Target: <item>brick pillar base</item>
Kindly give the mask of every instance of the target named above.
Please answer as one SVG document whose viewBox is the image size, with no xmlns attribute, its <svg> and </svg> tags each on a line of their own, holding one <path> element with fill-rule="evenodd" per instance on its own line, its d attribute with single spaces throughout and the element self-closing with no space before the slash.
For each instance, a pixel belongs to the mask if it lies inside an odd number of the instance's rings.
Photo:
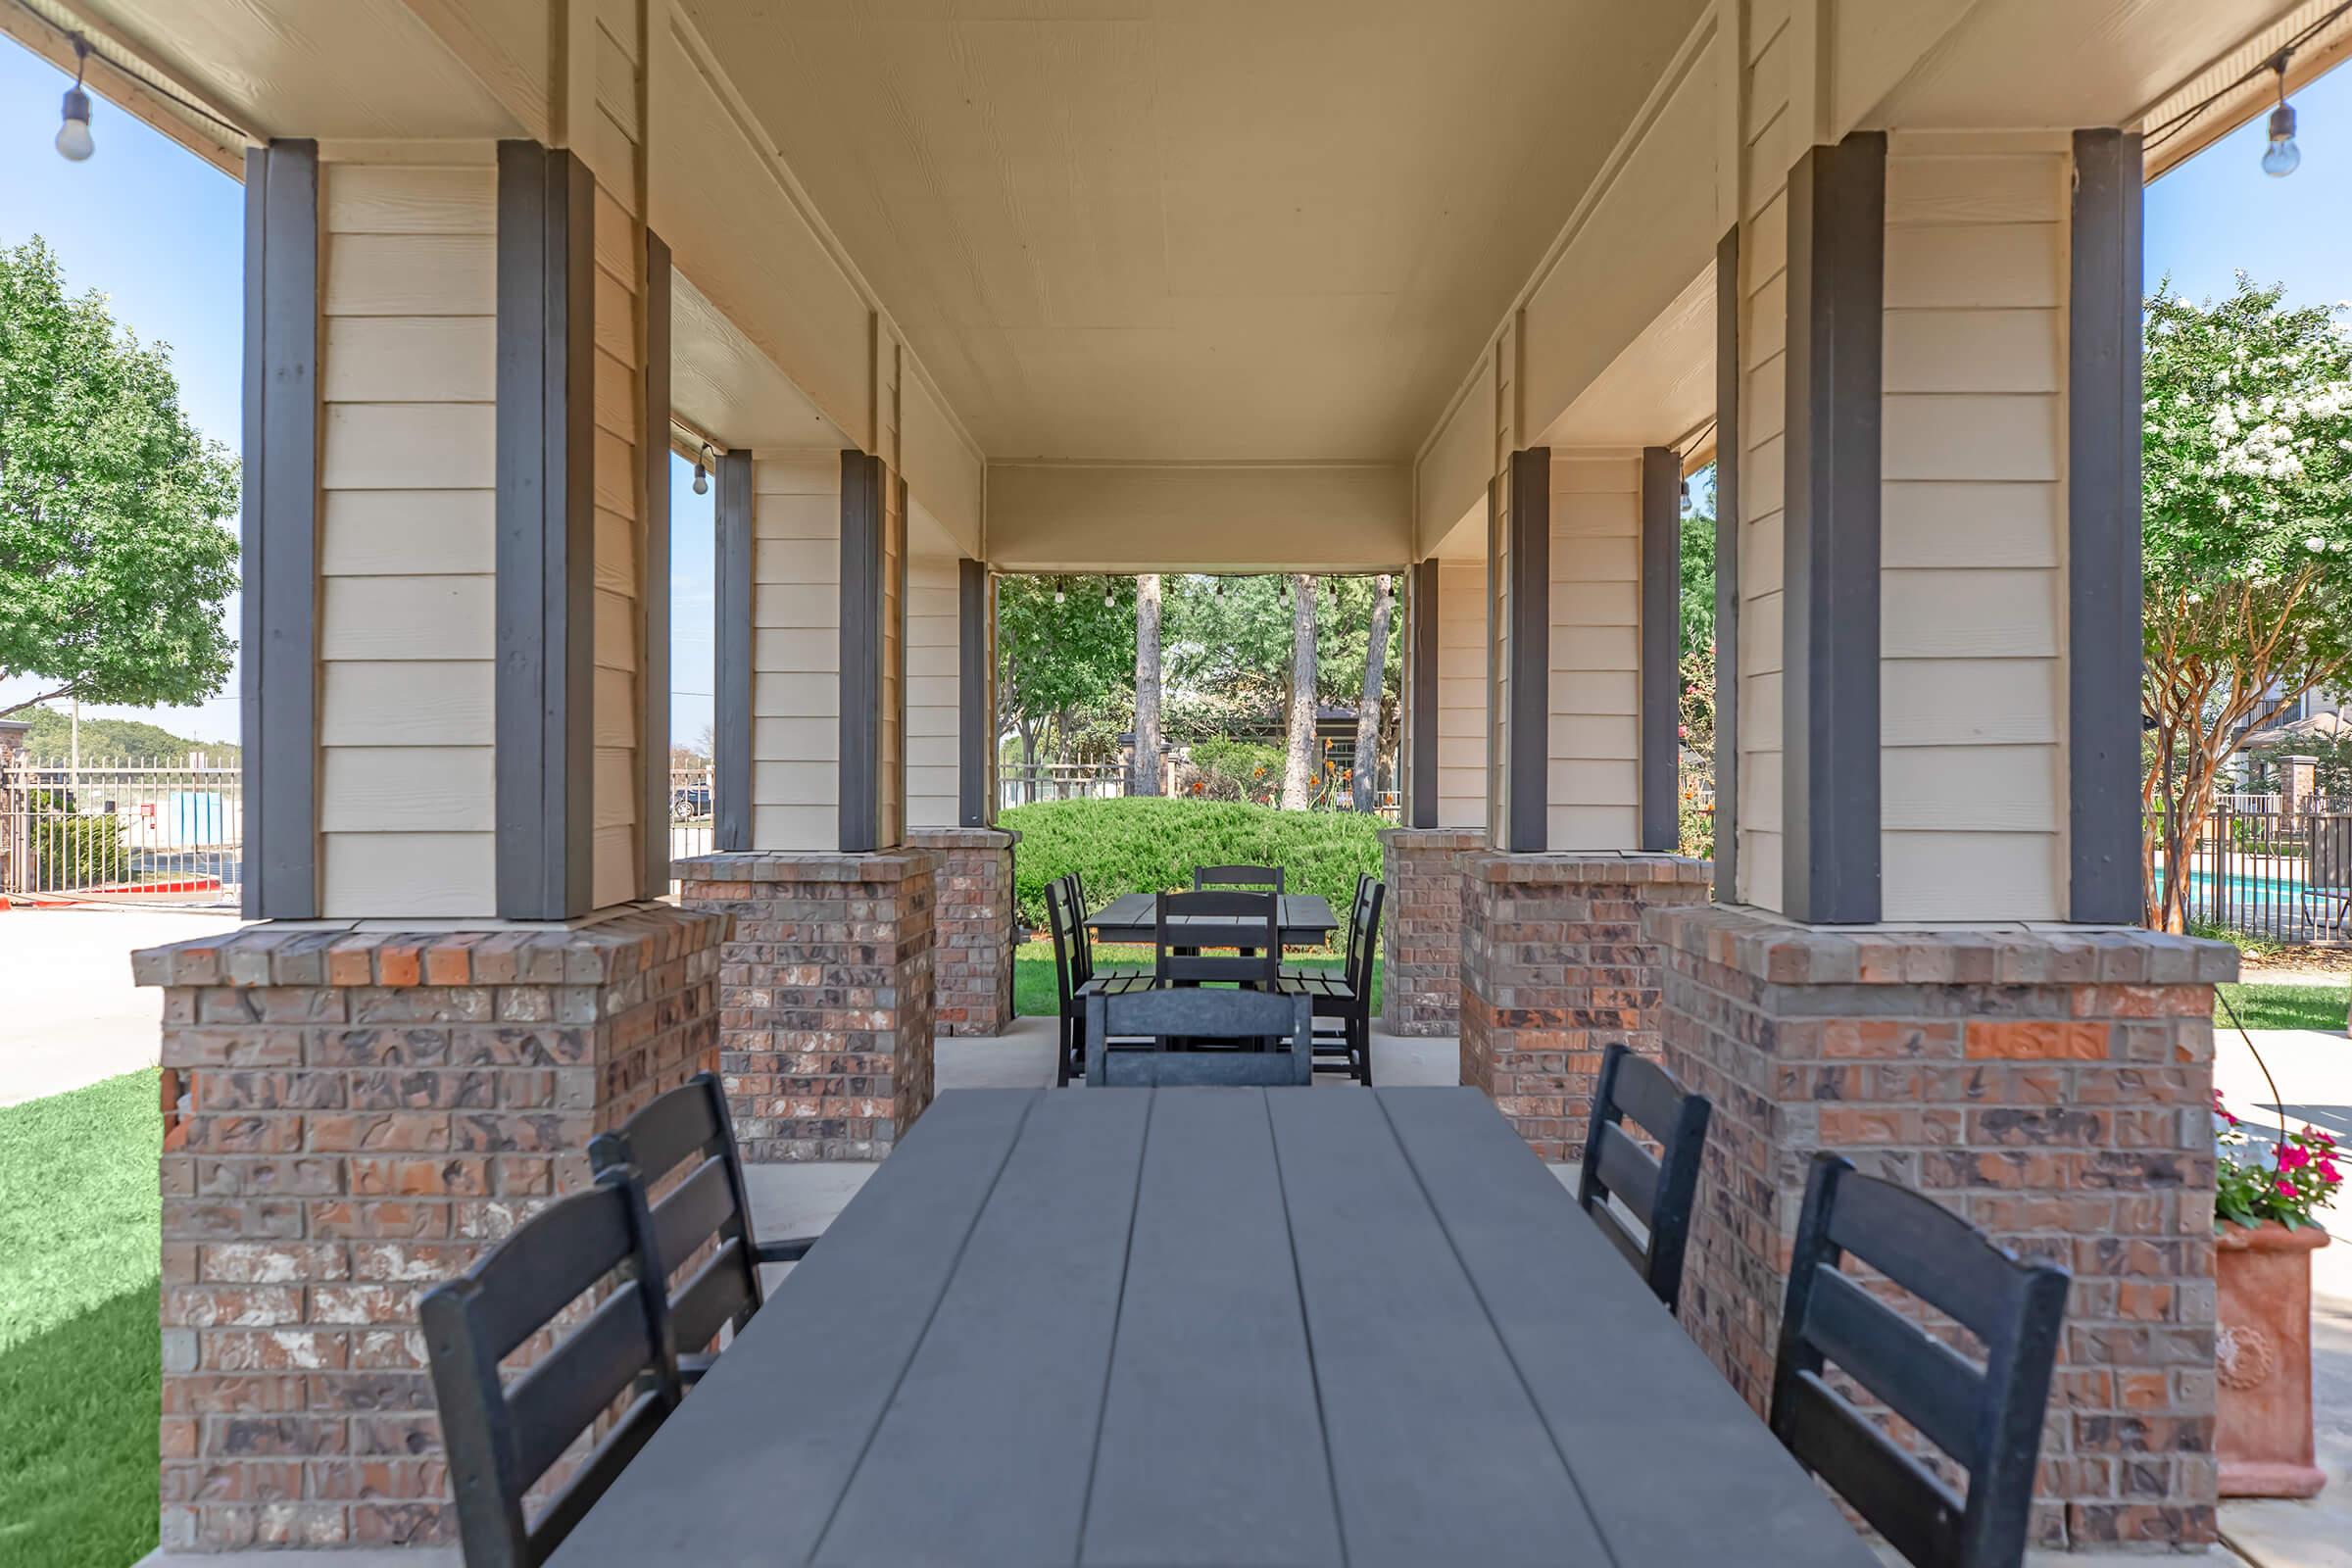
<svg viewBox="0 0 2352 1568">
<path fill-rule="evenodd" d="M 934 1026 L 939 1035 L 991 1036 L 1001 1034 L 1013 1018 L 1014 850 L 1020 834 L 1005 830 L 960 828 L 909 830 L 908 846 L 933 852 L 939 858 L 935 874 Z"/>
<path fill-rule="evenodd" d="M 1381 1026 L 1396 1036 L 1446 1036 L 1458 1031 L 1462 862 L 1487 847 L 1484 833 L 1475 830 L 1392 828 L 1382 831 L 1383 876 L 1387 884 Z"/>
<path fill-rule="evenodd" d="M 720 1053 L 737 1136 L 745 1157 L 756 1162 L 881 1159 L 933 1098 L 934 854 L 910 849 L 873 854 L 776 852 L 723 853 L 676 860 L 686 906 L 734 916 L 719 974 Z"/>
<path fill-rule="evenodd" d="M 724 917 L 653 905 L 590 924 L 459 935 L 376 933 L 266 926 L 134 954 L 136 982 L 162 987 L 166 1139 L 162 1162 L 162 1544 L 169 1552 L 455 1541 L 415 1300 L 557 1194 L 586 1185 L 588 1140 L 717 1058 L 716 980 Z"/>
<path fill-rule="evenodd" d="M 1662 955 L 1642 938 L 1642 913 L 1652 907 L 1704 904 L 1712 877 L 1709 863 L 1657 853 L 1523 854 L 1481 853 L 1465 857 L 1460 877 L 1460 1081 L 1486 1092 L 1540 1156 L 1552 1162 L 1580 1159 L 1601 1056 L 1613 1041 L 1656 1059 Z"/>
<path fill-rule="evenodd" d="M 2234 976 L 2237 956 L 2226 946 L 2135 930 L 1853 932 L 1807 928 L 1745 908 L 1702 907 L 1653 910 L 1645 930 L 1666 951 L 1665 1064 L 1714 1104 L 1683 1291 L 1681 1321 L 1759 1412 L 1765 1409 L 1790 1246 L 1810 1154 L 1824 1147 L 1931 1197 L 2020 1252 L 2069 1265 L 2075 1276 L 2043 1446 L 2033 1538 L 2040 1546 L 2198 1548 L 2216 1539 L 2214 1152 L 2210 1122 L 2213 983 Z"/>
</svg>

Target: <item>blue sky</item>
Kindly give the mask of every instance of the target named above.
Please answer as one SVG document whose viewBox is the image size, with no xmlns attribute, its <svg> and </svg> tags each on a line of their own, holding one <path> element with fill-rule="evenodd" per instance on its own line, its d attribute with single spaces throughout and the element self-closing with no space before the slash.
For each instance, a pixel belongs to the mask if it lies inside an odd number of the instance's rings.
<svg viewBox="0 0 2352 1568">
<path fill-rule="evenodd" d="M 66 75 L 18 46 L 4 45 L 0 58 L 0 244 L 15 245 L 37 231 L 56 249 L 71 289 L 96 288 L 109 295 L 115 316 L 144 339 L 171 344 L 189 416 L 202 430 L 234 451 L 240 418 L 242 192 L 237 183 L 101 99 L 93 117 L 96 156 L 77 166 L 51 151 Z M 2241 268 L 2262 282 L 2281 281 L 2297 303 L 2352 297 L 2352 72 L 2337 71 L 2297 94 L 2304 161 L 2289 179 L 2262 175 L 2263 122 L 2252 122 L 2155 183 L 2147 193 L 2145 231 L 2148 284 L 2169 272 L 2178 290 L 2198 297 L 2228 292 Z M 691 494 L 689 466 L 673 460 L 673 736 L 692 742 L 711 720 L 711 499 Z M 87 709 L 87 712 L 145 717 L 199 739 L 236 740 L 238 710 L 233 680 L 224 694 L 194 710 Z M 42 689 L 29 678 L 0 681 L 0 706 Z"/>
</svg>

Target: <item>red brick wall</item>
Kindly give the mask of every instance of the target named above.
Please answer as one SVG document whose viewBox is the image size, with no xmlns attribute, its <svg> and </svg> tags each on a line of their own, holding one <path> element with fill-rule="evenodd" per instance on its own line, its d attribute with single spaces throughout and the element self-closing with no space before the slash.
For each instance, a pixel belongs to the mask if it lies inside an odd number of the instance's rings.
<svg viewBox="0 0 2352 1568">
<path fill-rule="evenodd" d="M 1760 1412 L 1766 1405 L 1790 1243 L 1810 1154 L 1824 1147 L 1935 1199 L 2016 1250 L 2070 1266 L 2075 1278 L 2044 1442 L 2034 1536 L 2038 1544 L 2199 1546 L 2215 1539 L 2213 1200 L 2214 1153 L 2210 1126 L 2212 984 L 2235 974 L 2235 954 L 2223 946 L 2142 932 L 1843 933 L 1807 929 L 1745 910 L 1708 907 L 1654 912 L 1646 931 L 1666 949 L 1666 1066 L 1714 1103 L 1683 1295 L 1681 1321 Z"/>
<path fill-rule="evenodd" d="M 734 919 L 719 972 L 720 1060 L 744 1158 L 759 1161 L 880 1159 L 928 1104 L 933 1093 L 934 920 L 935 855 L 912 849 L 875 854 L 736 853 L 678 860 L 686 907 L 723 912 Z"/>
<path fill-rule="evenodd" d="M 1383 918 L 1385 928 L 1381 1027 L 1389 1033 L 1403 1036 L 1442 1036 L 1457 1032 L 1461 939 L 1461 868 L 1467 858 L 1486 850 L 1485 834 L 1474 830 L 1397 828 L 1381 833 L 1386 890 Z"/>
<path fill-rule="evenodd" d="M 995 829 L 927 829 L 908 832 L 909 846 L 932 851 L 940 858 L 935 878 L 934 1022 L 937 1034 L 956 1036 L 994 1036 L 1002 1033 L 1013 1016 L 1012 948 L 1014 939 L 1013 857 L 1019 834 Z"/>
<path fill-rule="evenodd" d="M 1460 881 L 1460 1082 L 1486 1092 L 1540 1156 L 1552 1162 L 1580 1159 L 1602 1054 L 1612 1041 L 1658 1058 L 1662 952 L 1642 936 L 1642 913 L 1649 908 L 1705 903 L 1712 871 L 1706 862 L 1661 855 L 1614 854 L 1539 855 L 1481 853 L 1463 858 Z"/>
<path fill-rule="evenodd" d="M 455 1539 L 415 1301 L 554 1195 L 585 1184 L 587 1141 L 716 1058 L 719 916 L 650 907 L 583 928 L 450 935 L 359 934 L 260 928 L 135 955 L 138 983 L 164 987 L 162 1062 L 185 1098 L 184 1116 L 162 1161 L 162 1543 L 168 1550 L 402 1544 Z"/>
</svg>

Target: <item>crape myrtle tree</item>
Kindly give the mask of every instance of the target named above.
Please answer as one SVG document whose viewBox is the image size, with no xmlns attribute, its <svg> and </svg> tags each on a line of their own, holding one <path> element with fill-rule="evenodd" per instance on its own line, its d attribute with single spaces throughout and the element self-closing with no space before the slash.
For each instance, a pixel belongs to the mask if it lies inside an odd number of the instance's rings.
<svg viewBox="0 0 2352 1568">
<path fill-rule="evenodd" d="M 182 412 L 167 346 L 142 343 L 114 321 L 97 292 L 69 299 L 54 253 L 38 238 L 0 252 L 0 677 L 37 676 L 45 687 L 18 708 L 63 698 L 138 706 L 194 704 L 220 691 L 230 670 L 234 646 L 220 612 L 237 582 L 237 539 L 227 521 L 239 504 L 236 464 L 222 447 L 200 436 Z"/>
<path fill-rule="evenodd" d="M 2200 304 L 2172 293 L 2168 279 L 2146 303 L 2144 333 L 2143 501 L 2143 706 L 2150 730 L 2143 786 L 2146 921 L 2161 930 L 2185 929 L 2185 859 L 2240 736 L 2287 713 L 2307 692 L 2340 683 L 2352 649 L 2352 348 L 2344 306 L 2286 308 L 2279 287 L 2257 287 L 2241 273 L 2230 297 Z"/>
</svg>

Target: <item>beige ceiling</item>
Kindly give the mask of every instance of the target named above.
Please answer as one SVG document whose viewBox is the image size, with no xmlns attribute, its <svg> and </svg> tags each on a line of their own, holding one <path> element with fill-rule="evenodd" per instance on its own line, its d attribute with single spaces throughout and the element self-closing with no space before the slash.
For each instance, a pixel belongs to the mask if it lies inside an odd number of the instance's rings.
<svg viewBox="0 0 2352 1568">
<path fill-rule="evenodd" d="M 1700 10 L 1700 0 L 684 0 L 714 54 L 991 459 L 1408 459 Z"/>
</svg>

